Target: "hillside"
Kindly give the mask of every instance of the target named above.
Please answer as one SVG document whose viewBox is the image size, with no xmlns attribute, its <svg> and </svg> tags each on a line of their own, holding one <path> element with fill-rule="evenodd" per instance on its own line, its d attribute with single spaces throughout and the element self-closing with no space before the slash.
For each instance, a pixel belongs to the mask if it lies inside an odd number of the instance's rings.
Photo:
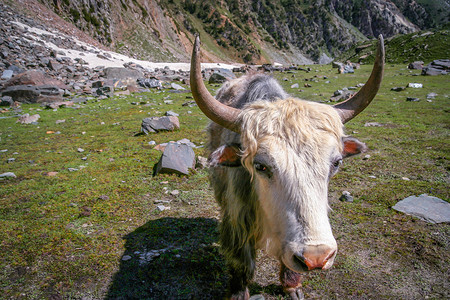
<svg viewBox="0 0 450 300">
<path fill-rule="evenodd" d="M 402 35 L 398 35 L 388 39 L 385 41 L 386 53 L 386 63 L 407 64 L 416 61 L 423 61 L 427 64 L 435 59 L 445 59 L 450 57 L 450 52 L 449 48 L 450 42 L 450 31 L 444 30 L 423 31 Z M 373 63 L 376 46 L 375 40 L 369 42 L 356 44 L 351 48 L 340 56 L 337 60 L 344 61 L 349 60 L 353 62 L 357 62 L 369 64 Z"/>
<path fill-rule="evenodd" d="M 346 0 L 324 0 L 320 1 L 304 0 L 283 0 L 279 1 L 259 0 L 231 0 L 225 1 L 201 0 L 92 0 L 88 1 L 68 0 L 33 0 L 12 1 L 8 0 L 0 0 L 33 17 L 40 18 L 33 8 L 39 5 L 57 14 L 64 21 L 79 29 L 109 49 L 137 58 L 155 61 L 188 61 L 194 33 L 200 32 L 206 52 L 205 60 L 228 62 L 232 61 L 255 64 L 276 62 L 286 64 L 292 63 L 305 64 L 315 62 L 326 63 L 350 48 L 356 43 L 365 41 L 382 33 L 386 38 L 397 34 L 415 32 L 427 26 L 437 27 L 448 22 L 448 15 L 444 14 L 448 0 L 439 6 L 432 1 Z"/>
</svg>

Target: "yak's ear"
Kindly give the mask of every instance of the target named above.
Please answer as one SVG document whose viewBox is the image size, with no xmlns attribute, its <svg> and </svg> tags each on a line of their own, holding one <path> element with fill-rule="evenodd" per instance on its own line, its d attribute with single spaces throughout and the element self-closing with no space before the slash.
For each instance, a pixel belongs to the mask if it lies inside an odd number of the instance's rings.
<svg viewBox="0 0 450 300">
<path fill-rule="evenodd" d="M 239 156 L 240 150 L 238 145 L 223 145 L 218 148 L 210 154 L 208 161 L 210 166 L 213 167 L 221 166 L 236 167 L 241 166 L 241 157 Z"/>
<path fill-rule="evenodd" d="M 366 152 L 369 148 L 362 142 L 361 142 L 355 138 L 351 137 L 344 137 L 343 140 L 344 147 L 342 155 L 344 159 L 345 158 L 354 155 Z"/>
</svg>

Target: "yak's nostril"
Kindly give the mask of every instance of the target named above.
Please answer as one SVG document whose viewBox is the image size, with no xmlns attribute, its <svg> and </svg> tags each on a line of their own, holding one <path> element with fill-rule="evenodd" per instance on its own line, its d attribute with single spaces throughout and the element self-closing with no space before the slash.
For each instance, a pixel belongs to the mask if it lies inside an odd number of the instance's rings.
<svg viewBox="0 0 450 300">
<path fill-rule="evenodd" d="M 330 259 L 336 254 L 336 250 L 329 247 L 325 245 L 318 245 L 316 246 L 308 246 L 304 249 L 303 253 L 304 263 L 308 268 L 308 270 L 311 270 L 319 268 L 321 269 L 325 267 L 329 259 Z"/>
<path fill-rule="evenodd" d="M 296 264 L 302 267 L 302 269 L 303 269 L 307 270 L 308 268 L 307 263 L 306 265 L 305 260 L 303 256 L 301 255 L 294 254 L 294 255 L 293 259 Z"/>
</svg>

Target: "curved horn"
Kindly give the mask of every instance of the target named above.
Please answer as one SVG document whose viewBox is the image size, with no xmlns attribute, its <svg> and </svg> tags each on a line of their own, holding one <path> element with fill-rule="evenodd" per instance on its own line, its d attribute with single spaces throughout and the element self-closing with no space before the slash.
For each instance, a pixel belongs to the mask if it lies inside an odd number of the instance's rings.
<svg viewBox="0 0 450 300">
<path fill-rule="evenodd" d="M 354 96 L 347 100 L 338 104 L 334 105 L 334 108 L 337 109 L 343 123 L 345 123 L 353 118 L 365 109 L 370 103 L 377 93 L 380 87 L 383 76 L 384 70 L 385 53 L 383 36 L 379 34 L 378 43 L 376 57 L 373 69 L 371 75 L 366 83 Z"/>
<path fill-rule="evenodd" d="M 237 121 L 240 110 L 223 104 L 215 99 L 206 88 L 203 82 L 200 61 L 200 40 L 198 34 L 195 38 L 191 62 L 190 75 L 190 80 L 191 92 L 197 104 L 202 111 L 208 118 L 222 126 L 238 133 L 240 132 L 240 125 Z"/>
</svg>

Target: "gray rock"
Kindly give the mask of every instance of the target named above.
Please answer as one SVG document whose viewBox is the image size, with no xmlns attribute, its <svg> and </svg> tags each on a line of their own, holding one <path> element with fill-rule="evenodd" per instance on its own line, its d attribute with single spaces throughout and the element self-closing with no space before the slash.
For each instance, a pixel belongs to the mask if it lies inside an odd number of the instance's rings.
<svg viewBox="0 0 450 300">
<path fill-rule="evenodd" d="M 0 178 L 16 178 L 17 176 L 12 172 L 8 172 L 0 174 Z"/>
<path fill-rule="evenodd" d="M 421 100 L 419 98 L 413 97 L 407 97 L 406 101 L 413 102 L 418 102 Z"/>
<path fill-rule="evenodd" d="M 117 80 L 125 80 L 135 81 L 139 78 L 143 78 L 143 74 L 141 71 L 137 70 L 118 67 L 109 67 L 104 69 L 104 73 L 106 78 L 108 79 Z"/>
<path fill-rule="evenodd" d="M 398 92 L 403 91 L 407 88 L 403 87 L 395 87 L 391 88 L 391 91 L 395 91 Z"/>
<path fill-rule="evenodd" d="M 222 83 L 226 82 L 227 80 L 227 78 L 221 74 L 217 73 L 213 73 L 210 77 L 209 80 L 209 84 Z"/>
<path fill-rule="evenodd" d="M 132 257 L 129 255 L 125 255 L 122 257 L 122 261 L 127 261 L 131 259 Z"/>
<path fill-rule="evenodd" d="M 175 116 L 165 116 L 163 117 L 152 117 L 143 119 L 141 127 L 141 131 L 145 133 L 146 134 L 151 133 L 155 133 L 161 131 L 172 131 L 179 128 L 180 127 L 178 118 Z"/>
<path fill-rule="evenodd" d="M 350 192 L 346 191 L 343 191 L 341 197 L 338 199 L 341 201 L 349 202 L 353 202 L 353 196 L 351 196 Z"/>
<path fill-rule="evenodd" d="M 422 70 L 424 63 L 423 61 L 417 61 L 410 63 L 408 66 L 409 69 L 415 69 Z"/>
<path fill-rule="evenodd" d="M 173 116 L 178 117 L 179 115 L 179 114 L 172 111 L 168 111 L 164 114 L 167 116 Z"/>
<path fill-rule="evenodd" d="M 423 194 L 417 197 L 415 196 L 410 196 L 400 201 L 392 207 L 393 209 L 407 214 L 415 216 L 421 219 L 431 223 L 437 223 L 450 222 L 450 203 L 447 202 L 436 197 L 430 196 L 426 194 Z"/>
<path fill-rule="evenodd" d="M 0 98 L 0 106 L 10 106 L 14 104 L 14 102 L 12 98 L 13 97 L 8 96 L 4 96 Z"/>
<path fill-rule="evenodd" d="M 18 122 L 22 124 L 29 124 L 37 122 L 40 117 L 40 115 L 39 114 L 31 115 L 31 117 L 28 113 L 19 117 Z"/>
<path fill-rule="evenodd" d="M 437 94 L 433 92 L 432 93 L 428 93 L 426 97 L 428 99 L 433 99 L 439 94 Z"/>
<path fill-rule="evenodd" d="M 2 95 L 5 96 L 9 96 L 15 101 L 26 103 L 38 103 L 47 102 L 62 101 L 63 90 L 62 90 L 56 86 L 48 85 L 37 86 L 23 85 L 18 85 L 16 86 L 10 86 L 3 90 Z"/>
<path fill-rule="evenodd" d="M 377 122 L 368 122 L 363 125 L 366 127 L 381 127 L 384 125 Z"/>
<path fill-rule="evenodd" d="M 210 69 L 205 69 L 205 74 L 210 84 L 213 83 L 222 83 L 228 80 L 235 79 L 236 77 L 234 73 L 231 70 L 222 68 L 208 68 Z"/>
<path fill-rule="evenodd" d="M 175 83 L 171 83 L 171 88 L 177 90 L 185 90 L 185 88 L 180 85 Z"/>
<path fill-rule="evenodd" d="M 423 88 L 423 84 L 419 83 L 408 83 L 408 87 L 411 88 Z"/>
<path fill-rule="evenodd" d="M 141 86 L 145 88 L 156 88 L 160 89 L 162 88 L 162 84 L 161 81 L 158 80 L 153 78 L 139 78 L 138 80 L 137 78 L 137 83 Z"/>
<path fill-rule="evenodd" d="M 3 72 L 3 73 L 1 77 L 2 80 L 8 80 L 12 78 L 14 72 L 11 70 L 6 70 L 4 71 Z"/>
<path fill-rule="evenodd" d="M 295 89 L 293 88 L 299 88 L 299 84 L 298 83 L 294 83 L 296 84 L 291 85 L 291 88 Z"/>
<path fill-rule="evenodd" d="M 422 69 L 422 71 L 421 75 L 429 75 L 433 76 L 438 75 L 445 75 L 449 73 L 450 69 L 450 59 L 442 59 L 438 60 L 435 60 Z"/>
<path fill-rule="evenodd" d="M 171 173 L 183 175 L 189 175 L 189 170 L 194 168 L 195 164 L 195 154 L 193 150 L 190 146 L 184 144 L 174 143 L 171 142 L 167 144 L 161 157 L 155 168 L 154 175 L 161 173 Z"/>
<path fill-rule="evenodd" d="M 197 157 L 197 161 L 195 167 L 195 168 L 199 169 L 203 169 L 207 167 L 208 165 L 208 159 L 206 157 L 198 156 Z"/>
</svg>

